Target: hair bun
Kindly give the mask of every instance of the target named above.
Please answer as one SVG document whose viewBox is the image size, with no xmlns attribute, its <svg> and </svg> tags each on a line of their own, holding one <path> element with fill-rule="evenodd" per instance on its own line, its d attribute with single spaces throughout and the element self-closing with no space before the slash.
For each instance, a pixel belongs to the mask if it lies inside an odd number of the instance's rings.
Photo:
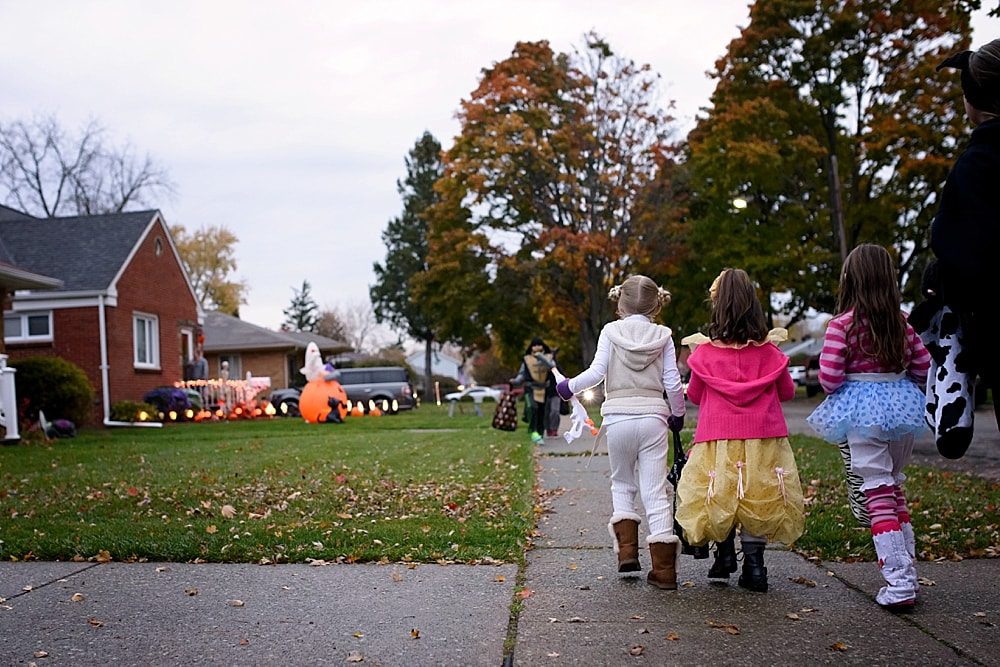
<svg viewBox="0 0 1000 667">
<path fill-rule="evenodd" d="M 671 293 L 667 290 L 663 288 L 658 286 L 657 289 L 658 296 L 658 300 L 661 306 L 669 304 L 671 300 Z"/>
<path fill-rule="evenodd" d="M 611 288 L 608 293 L 608 298 L 613 301 L 617 301 L 621 298 L 622 286 L 620 285 L 616 285 Z"/>
</svg>

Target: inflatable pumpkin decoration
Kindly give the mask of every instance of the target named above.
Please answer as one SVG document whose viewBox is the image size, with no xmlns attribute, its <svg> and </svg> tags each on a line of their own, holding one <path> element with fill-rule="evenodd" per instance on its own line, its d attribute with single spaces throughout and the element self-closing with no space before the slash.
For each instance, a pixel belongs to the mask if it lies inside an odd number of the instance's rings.
<svg viewBox="0 0 1000 667">
<path fill-rule="evenodd" d="M 340 383 L 334 380 L 325 380 L 321 378 L 308 382 L 302 391 L 299 401 L 299 409 L 302 417 L 308 422 L 313 423 L 336 422 L 342 421 L 347 414 L 347 395 Z M 331 415 L 333 409 L 337 409 L 337 414 Z"/>
</svg>

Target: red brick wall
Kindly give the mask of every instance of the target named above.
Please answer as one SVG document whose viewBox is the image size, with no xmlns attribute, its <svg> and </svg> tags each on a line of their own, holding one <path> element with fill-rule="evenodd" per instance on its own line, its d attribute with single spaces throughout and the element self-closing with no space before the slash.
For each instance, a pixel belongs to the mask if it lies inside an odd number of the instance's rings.
<svg viewBox="0 0 1000 667">
<path fill-rule="evenodd" d="M 271 350 L 267 351 L 239 352 L 241 369 L 240 377 L 234 377 L 230 379 L 244 379 L 247 371 L 251 372 L 253 376 L 265 376 L 271 378 L 272 388 L 283 388 L 288 386 L 287 373 L 287 356 L 292 350 Z M 209 378 L 214 378 L 218 376 L 220 354 L 236 354 L 230 353 L 207 352 L 205 356 L 209 369 Z"/>
<path fill-rule="evenodd" d="M 197 304 L 187 285 L 184 274 L 170 247 L 164 227 L 158 222 L 149 232 L 119 280 L 117 306 L 106 308 L 108 335 L 109 377 L 109 393 L 111 403 L 123 400 L 140 400 L 145 393 L 158 386 L 170 385 L 183 378 L 183 362 L 181 358 L 181 328 L 197 330 Z M 136 369 L 134 365 L 133 312 L 158 315 L 160 370 Z M 158 237 L 162 244 L 162 253 L 157 257 L 154 246 Z"/>
</svg>

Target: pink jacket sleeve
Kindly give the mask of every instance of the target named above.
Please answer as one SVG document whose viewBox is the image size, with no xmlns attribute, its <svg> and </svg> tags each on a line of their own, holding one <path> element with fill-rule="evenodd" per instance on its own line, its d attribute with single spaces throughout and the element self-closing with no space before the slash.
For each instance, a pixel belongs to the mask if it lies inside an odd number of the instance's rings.
<svg viewBox="0 0 1000 667">
<path fill-rule="evenodd" d="M 790 374 L 787 370 L 779 377 L 777 384 L 777 390 L 779 401 L 789 401 L 795 396 L 795 385 Z"/>
<path fill-rule="evenodd" d="M 690 376 L 690 380 L 687 389 L 687 397 L 692 403 L 696 405 L 700 404 L 704 389 L 704 383 L 698 375 L 693 371 Z"/>
</svg>

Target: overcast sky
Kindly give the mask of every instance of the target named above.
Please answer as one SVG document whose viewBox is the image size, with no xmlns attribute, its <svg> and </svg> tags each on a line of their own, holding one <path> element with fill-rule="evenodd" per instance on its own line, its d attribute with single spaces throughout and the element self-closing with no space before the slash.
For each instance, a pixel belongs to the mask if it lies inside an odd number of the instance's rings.
<svg viewBox="0 0 1000 667">
<path fill-rule="evenodd" d="M 749 17 L 746 0 L 493 1 L 241 2 L 61 2 L 0 0 L 0 119 L 27 118 L 36 113 L 56 113 L 64 125 L 74 127 L 94 116 L 108 128 L 112 139 L 131 142 L 164 164 L 179 187 L 176 199 L 159 203 L 169 224 L 227 226 L 238 235 L 238 275 L 251 286 L 241 317 L 256 324 L 277 328 L 295 287 L 307 278 L 320 306 L 367 300 L 373 262 L 384 259 L 381 231 L 401 207 L 394 183 L 403 175 L 403 157 L 424 130 L 430 130 L 446 147 L 459 128 L 453 116 L 461 100 L 475 88 L 480 70 L 509 55 L 516 40 L 548 39 L 557 50 L 570 50 L 590 28 L 604 35 L 618 53 L 649 64 L 662 76 L 664 102 L 675 99 L 679 130 L 685 133 L 714 87 L 705 74 Z M 1000 35 L 997 20 L 985 18 L 985 9 L 975 19 L 977 45 Z"/>
</svg>

